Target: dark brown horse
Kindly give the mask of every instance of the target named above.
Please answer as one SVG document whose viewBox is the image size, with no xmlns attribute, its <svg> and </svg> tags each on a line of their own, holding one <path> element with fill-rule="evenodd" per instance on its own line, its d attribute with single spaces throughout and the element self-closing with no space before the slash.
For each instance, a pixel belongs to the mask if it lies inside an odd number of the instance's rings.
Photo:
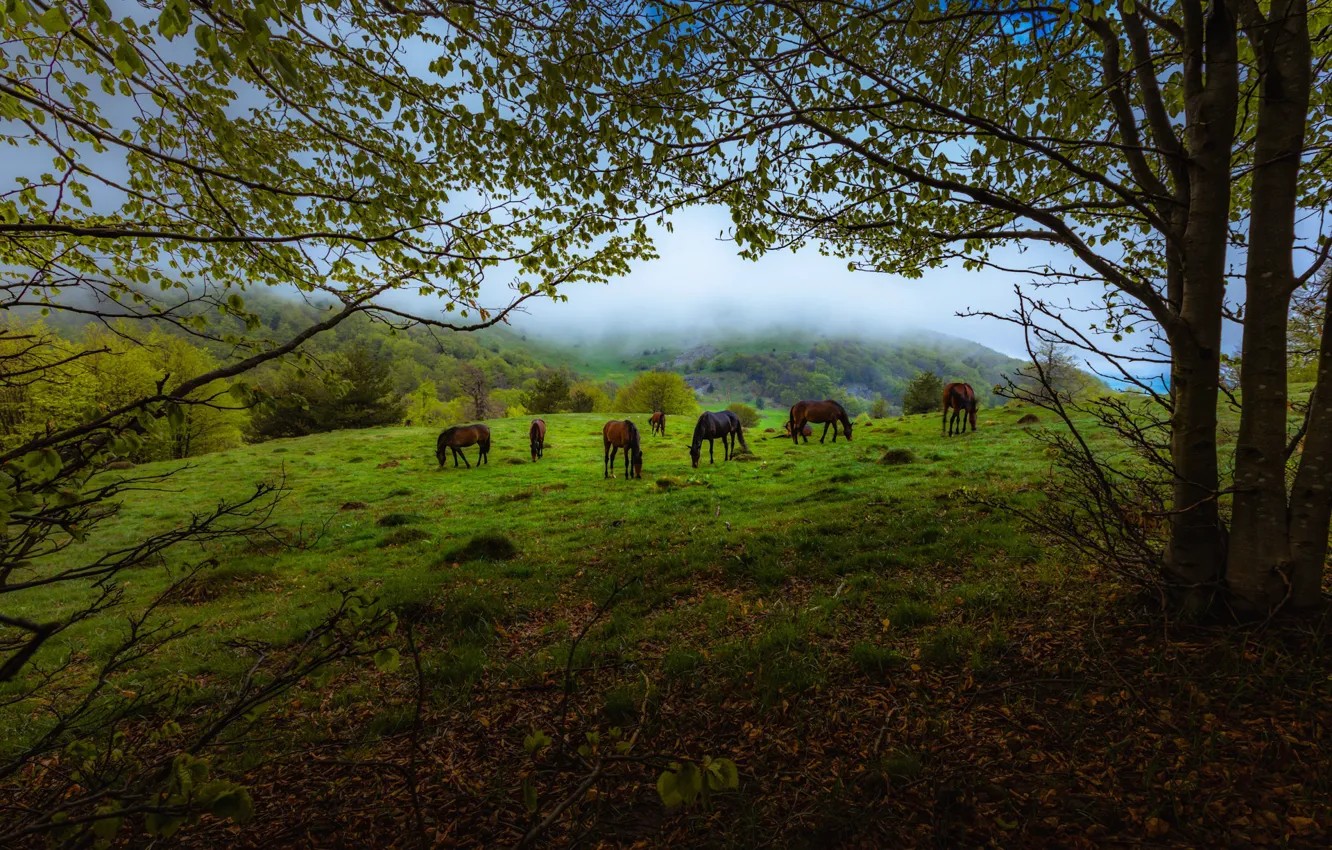
<svg viewBox="0 0 1332 850">
<path fill-rule="evenodd" d="M 436 455 L 440 467 L 444 466 L 448 451 L 452 450 L 455 468 L 458 464 L 458 458 L 462 457 L 463 462 L 470 468 L 470 463 L 461 449 L 474 445 L 479 446 L 478 464 L 487 463 L 491 437 L 490 429 L 484 425 L 455 426 L 447 429 L 438 437 Z"/>
<path fill-rule="evenodd" d="M 631 420 L 609 421 L 603 428 L 604 478 L 614 477 L 610 474 L 615 465 L 615 454 L 619 449 L 624 449 L 625 471 L 626 478 L 641 478 L 642 456 L 640 441 L 640 432 Z"/>
<path fill-rule="evenodd" d="M 971 384 L 956 382 L 947 384 L 943 392 L 943 433 L 947 436 L 952 436 L 961 417 L 961 426 L 957 433 L 964 434 L 969 419 L 972 431 L 976 430 L 977 399 Z"/>
<path fill-rule="evenodd" d="M 544 442 L 546 434 L 546 424 L 543 419 L 537 418 L 531 424 L 529 432 L 532 460 L 534 462 L 544 455 Z"/>
<path fill-rule="evenodd" d="M 650 421 L 650 433 L 665 436 L 665 427 L 666 415 L 661 411 L 657 411 L 651 414 Z"/>
<path fill-rule="evenodd" d="M 808 423 L 821 423 L 825 426 L 820 440 L 821 444 L 827 436 L 829 425 L 833 425 L 833 443 L 837 441 L 838 433 L 836 425 L 839 421 L 845 428 L 845 437 L 849 442 L 852 438 L 852 424 L 844 408 L 836 401 L 830 399 L 822 401 L 800 401 L 791 407 L 788 423 L 793 441 L 799 444 L 799 437 Z M 808 442 L 808 434 L 804 439 Z"/>
<path fill-rule="evenodd" d="M 718 438 L 722 439 L 724 450 L 724 460 L 729 460 L 734 456 L 736 438 L 744 449 L 749 451 L 743 435 L 743 428 L 738 416 L 730 410 L 718 412 L 704 412 L 697 422 L 690 448 L 690 455 L 693 467 L 698 468 L 701 457 L 701 443 L 706 439 L 709 444 L 709 454 L 710 464 L 714 462 L 713 453 L 714 440 Z"/>
</svg>

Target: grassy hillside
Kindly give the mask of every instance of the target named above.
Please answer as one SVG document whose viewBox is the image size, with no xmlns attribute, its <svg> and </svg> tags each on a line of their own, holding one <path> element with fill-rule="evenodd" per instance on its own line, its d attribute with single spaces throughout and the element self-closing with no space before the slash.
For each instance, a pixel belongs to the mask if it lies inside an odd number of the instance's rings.
<svg viewBox="0 0 1332 850">
<path fill-rule="evenodd" d="M 496 420 L 489 466 L 437 469 L 432 429 L 392 428 L 283 440 L 198 458 L 161 493 L 127 496 L 124 511 L 95 545 L 122 546 L 266 479 L 286 480 L 276 538 L 176 558 L 216 557 L 219 566 L 162 613 L 198 629 L 115 682 L 126 693 L 171 680 L 202 710 L 255 663 L 254 646 L 274 665 L 348 586 L 376 595 L 412 627 L 423 675 L 345 666 L 268 706 L 260 745 L 214 747 L 219 769 L 254 789 L 257 818 L 241 830 L 205 820 L 185 846 L 414 846 L 417 804 L 431 844 L 472 847 L 512 846 L 533 821 L 522 803 L 524 778 L 536 789 L 543 817 L 599 763 L 597 778 L 548 832 L 551 843 L 751 847 L 780 835 L 783 846 L 1092 846 L 1107 841 L 1217 846 L 1241 831 L 1256 843 L 1314 841 L 1330 815 L 1327 724 L 1332 674 L 1319 636 L 1300 648 L 1270 634 L 1233 642 L 1176 622 L 1164 643 L 1144 620 L 1147 610 L 1094 568 L 1065 562 L 1007 518 L 965 494 L 1035 500 L 1049 462 L 1016 420 L 1029 410 L 982 412 L 980 432 L 945 441 L 935 415 L 876 421 L 848 443 L 795 445 L 757 428 L 747 435 L 752 455 L 691 470 L 686 452 L 690 423 L 672 419 L 667 438 L 646 436 L 643 480 L 602 479 L 601 415 L 550 415 L 546 458 L 529 462 L 525 420 Z M 657 799 L 656 778 L 672 759 L 732 758 L 740 768 L 740 788 L 715 796 L 712 810 L 666 811 Z M 121 621 L 107 617 L 69 632 L 42 660 L 86 663 L 110 646 Z M 22 705 L 0 710 L 0 755 L 39 732 Z M 183 560 L 137 574 L 127 592 L 146 599 Z M 73 600 L 33 591 L 8 615 L 35 616 Z M 522 743 L 535 730 L 575 742 L 528 756 Z M 627 754 L 612 748 L 616 729 L 639 735 Z M 1307 665 L 1269 664 L 1273 654 L 1306 653 Z M 31 788 L 23 779 L 0 792 L 19 802 Z M 572 754 L 589 732 L 600 736 L 594 753 Z M 416 795 L 401 780 L 410 763 Z M 1281 740 L 1310 742 L 1295 754 Z"/>
</svg>

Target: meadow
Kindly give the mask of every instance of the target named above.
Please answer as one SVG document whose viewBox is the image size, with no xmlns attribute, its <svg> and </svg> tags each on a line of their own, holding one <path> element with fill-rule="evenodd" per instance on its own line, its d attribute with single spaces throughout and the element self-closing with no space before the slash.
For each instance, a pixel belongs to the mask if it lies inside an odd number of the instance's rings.
<svg viewBox="0 0 1332 850">
<path fill-rule="evenodd" d="M 243 674 L 254 658 L 238 647 L 261 645 L 278 655 L 321 618 L 345 587 L 363 590 L 409 625 L 420 662 L 388 673 L 350 664 L 309 680 L 266 709 L 259 743 L 219 742 L 216 758 L 253 790 L 257 816 L 245 828 L 208 822 L 181 839 L 192 845 L 508 846 L 563 804 L 538 840 L 556 845 L 861 846 L 1094 846 L 1106 843 L 1321 845 L 1328 820 L 1328 698 L 1332 695 L 1323 628 L 1234 632 L 1164 620 L 1156 606 L 1093 565 L 1071 563 L 980 497 L 1036 504 L 1051 464 L 1042 447 L 1018 421 L 1031 409 L 982 410 L 980 431 L 944 440 L 936 414 L 857 423 L 853 442 L 791 444 L 773 411 L 746 434 L 751 452 L 692 470 L 687 451 L 693 421 L 671 416 L 666 438 L 650 436 L 643 415 L 643 479 L 602 478 L 601 415 L 549 415 L 546 453 L 530 461 L 526 418 L 494 421 L 489 465 L 438 468 L 432 430 L 402 426 L 274 441 L 172 464 L 138 467 L 134 476 L 180 468 L 157 493 L 130 495 L 95 544 L 114 549 L 268 480 L 284 482 L 275 536 L 212 551 L 175 553 L 173 562 L 134 574 L 128 592 L 146 600 L 185 562 L 217 560 L 162 614 L 196 630 L 123 674 L 122 689 L 185 681 L 200 706 Z M 709 805 L 669 810 L 658 800 L 657 777 L 675 761 L 731 758 L 739 768 L 739 787 L 713 795 Z M 46 654 L 94 658 L 118 635 L 115 618 L 81 624 Z M 39 731 L 14 710 L 0 717 L 7 749 Z M 36 614 L 77 600 L 32 592 L 16 614 Z"/>
</svg>

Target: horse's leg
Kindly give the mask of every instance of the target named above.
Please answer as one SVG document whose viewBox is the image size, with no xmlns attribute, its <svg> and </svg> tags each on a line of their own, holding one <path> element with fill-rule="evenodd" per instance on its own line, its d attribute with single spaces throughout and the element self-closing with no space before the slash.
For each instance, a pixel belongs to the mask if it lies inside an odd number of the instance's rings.
<svg viewBox="0 0 1332 850">
<path fill-rule="evenodd" d="M 833 443 L 837 442 L 839 429 L 839 423 L 835 421 L 830 423 L 832 428 L 832 441 Z"/>
<path fill-rule="evenodd" d="M 829 423 L 824 423 L 824 428 L 821 436 L 820 443 L 824 443 L 828 431 Z"/>
<path fill-rule="evenodd" d="M 459 449 L 458 452 L 462 459 L 466 467 L 470 469 L 470 463 L 466 457 L 464 449 Z"/>
<path fill-rule="evenodd" d="M 612 446 L 608 442 L 603 445 L 603 478 L 609 478 L 609 473 L 608 471 L 610 460 Z"/>
</svg>

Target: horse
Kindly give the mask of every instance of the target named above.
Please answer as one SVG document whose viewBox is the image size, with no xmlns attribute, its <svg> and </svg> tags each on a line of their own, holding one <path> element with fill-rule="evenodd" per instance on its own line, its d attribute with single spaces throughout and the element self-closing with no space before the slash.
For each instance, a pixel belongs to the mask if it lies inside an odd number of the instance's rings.
<svg viewBox="0 0 1332 850">
<path fill-rule="evenodd" d="M 458 462 L 460 455 L 469 469 L 471 466 L 461 449 L 474 445 L 479 446 L 478 464 L 487 463 L 491 436 L 490 429 L 484 425 L 455 426 L 447 429 L 438 437 L 436 455 L 440 467 L 444 467 L 448 449 L 452 451 L 456 469 Z"/>
<path fill-rule="evenodd" d="M 829 425 L 833 425 L 833 443 L 837 441 L 838 433 L 836 423 L 840 422 L 845 427 L 845 437 L 849 442 L 852 438 L 852 424 L 847 413 L 840 403 L 830 399 L 822 401 L 802 400 L 791 407 L 788 423 L 793 441 L 798 445 L 800 434 L 808 423 L 821 423 L 825 426 L 820 440 L 822 444 L 827 435 Z M 808 443 L 808 433 L 804 439 Z"/>
<path fill-rule="evenodd" d="M 663 411 L 656 411 L 651 414 L 650 421 L 651 434 L 659 434 L 664 437 L 665 435 L 665 426 L 666 416 Z"/>
<path fill-rule="evenodd" d="M 616 451 L 624 449 L 625 468 L 626 478 L 641 478 L 642 456 L 639 431 L 631 420 L 618 421 L 612 420 L 603 427 L 604 470 L 604 478 L 612 477 L 609 472 L 614 468 Z"/>
<path fill-rule="evenodd" d="M 808 437 L 812 435 L 812 427 L 810 424 L 806 423 L 801 430 L 801 435 L 807 440 Z M 789 422 L 783 424 L 783 436 L 790 436 L 792 428 L 792 423 L 788 421 Z"/>
<path fill-rule="evenodd" d="M 532 421 L 529 431 L 531 450 L 531 454 L 533 462 L 537 461 L 544 453 L 544 443 L 546 432 L 546 424 L 543 419 L 538 418 Z"/>
<path fill-rule="evenodd" d="M 714 463 L 713 447 L 715 438 L 720 438 L 723 442 L 724 460 L 730 460 L 735 454 L 735 444 L 737 436 L 741 446 L 748 451 L 739 417 L 732 411 L 727 410 L 719 412 L 704 412 L 699 418 L 694 431 L 690 451 L 690 455 L 693 467 L 698 468 L 701 457 L 701 442 L 706 439 L 709 444 L 709 463 Z"/>
<path fill-rule="evenodd" d="M 976 431 L 977 399 L 971 384 L 956 382 L 947 384 L 943 392 L 943 432 L 945 436 L 952 436 L 961 417 L 961 426 L 957 433 L 965 434 L 968 418 L 972 431 Z M 952 415 L 950 420 L 950 410 Z"/>
</svg>

